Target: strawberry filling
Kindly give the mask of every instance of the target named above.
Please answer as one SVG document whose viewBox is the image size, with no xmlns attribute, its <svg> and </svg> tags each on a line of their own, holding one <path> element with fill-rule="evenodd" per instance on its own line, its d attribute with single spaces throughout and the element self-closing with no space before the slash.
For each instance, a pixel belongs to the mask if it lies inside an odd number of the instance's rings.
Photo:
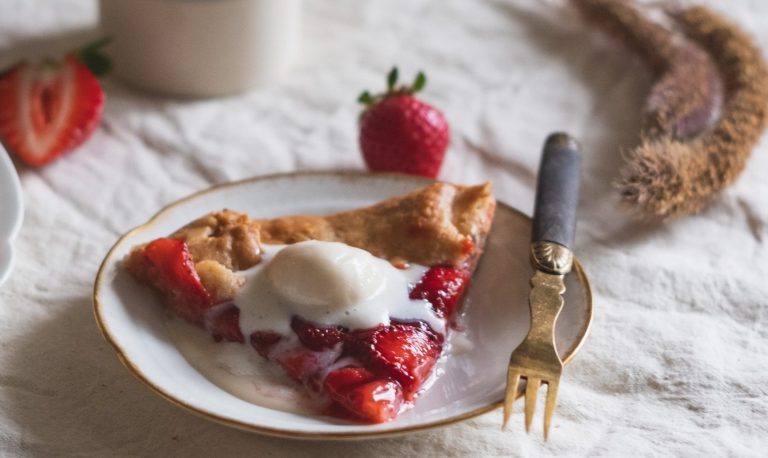
<svg viewBox="0 0 768 458">
<path fill-rule="evenodd" d="M 345 352 L 355 357 L 377 376 L 393 379 L 401 385 L 406 399 L 411 399 L 430 374 L 442 350 L 443 336 L 433 331 L 426 323 L 419 321 L 410 323 L 396 323 L 356 332 L 350 335 L 345 345 Z"/>
<path fill-rule="evenodd" d="M 430 375 L 442 351 L 444 336 L 431 329 L 424 321 L 408 322 L 398 321 L 368 329 L 351 331 L 342 327 L 319 325 L 294 316 L 291 327 L 303 346 L 299 351 L 293 348 L 285 352 L 269 352 L 282 337 L 268 331 L 253 333 L 251 343 L 264 357 L 277 361 L 291 377 L 311 387 L 321 386 L 332 402 L 323 413 L 331 416 L 378 424 L 391 420 L 414 398 Z M 467 270 L 450 267 L 434 267 L 429 269 L 410 293 L 411 298 L 429 300 L 437 315 L 446 318 L 454 315 L 471 278 Z M 319 386 L 324 369 L 336 361 L 328 357 L 329 353 L 336 359 L 340 356 L 352 357 L 357 364 L 331 370 Z M 336 351 L 341 345 L 341 352 Z"/>
<path fill-rule="evenodd" d="M 245 340 L 240 328 L 240 311 L 238 307 L 231 303 L 227 303 L 210 310 L 205 316 L 205 327 L 212 335 L 216 343 L 222 340 L 243 343 Z"/>
<path fill-rule="evenodd" d="M 292 329 L 303 345 L 311 350 L 318 351 L 325 349 L 332 348 L 344 340 L 348 330 L 339 326 L 320 326 L 304 320 L 297 316 L 294 316 L 291 323 Z"/>
<path fill-rule="evenodd" d="M 289 376 L 313 390 L 324 392 L 331 401 L 324 414 L 371 423 L 390 421 L 414 399 L 432 372 L 443 348 L 444 336 L 422 321 L 393 321 L 389 324 L 361 330 L 351 330 L 338 326 L 320 325 L 295 316 L 290 327 L 301 345 L 293 345 L 288 337 L 269 330 L 258 330 L 249 336 L 250 345 L 263 357 L 279 364 Z M 185 241 L 161 237 L 145 246 L 145 256 L 150 275 L 157 287 L 164 291 L 174 313 L 190 322 L 204 326 L 216 341 L 245 342 L 239 326 L 240 310 L 233 303 L 215 304 L 201 283 Z M 431 303 L 437 315 L 447 319 L 454 314 L 468 285 L 470 277 L 468 270 L 449 267 L 431 267 L 409 294 L 412 299 L 425 299 Z M 349 358 L 351 364 L 330 370 L 342 357 Z"/>
<path fill-rule="evenodd" d="M 273 346 L 279 342 L 282 338 L 282 336 L 272 331 L 256 331 L 251 334 L 250 339 L 250 343 L 254 348 L 262 357 L 267 358 Z"/>
<path fill-rule="evenodd" d="M 326 410 L 326 414 L 343 418 L 351 418 L 373 423 L 381 423 L 394 419 L 401 410 L 403 403 L 403 391 L 401 386 L 395 381 L 379 378 L 366 369 L 359 367 L 344 367 L 330 372 L 326 377 L 323 385 L 326 392 L 334 402 Z"/>
<path fill-rule="evenodd" d="M 342 353 L 338 350 L 333 350 L 313 351 L 301 346 L 295 346 L 288 349 L 277 352 L 273 352 L 268 358 L 277 362 L 285 371 L 289 376 L 297 381 L 302 383 L 309 388 L 315 391 L 319 390 L 325 370 L 335 362 Z"/>
<path fill-rule="evenodd" d="M 437 315 L 444 318 L 452 316 L 460 302 L 462 296 L 468 285 L 470 278 L 470 273 L 465 269 L 459 269 L 452 267 L 432 267 L 427 271 L 418 284 L 416 284 L 410 294 L 410 299 L 425 299 L 432 304 L 433 309 Z"/>
<path fill-rule="evenodd" d="M 206 312 L 214 306 L 212 298 L 201 282 L 194 265 L 186 243 L 182 240 L 167 238 L 160 238 L 148 244 L 144 250 L 146 260 L 148 264 L 149 276 L 160 290 L 164 292 L 173 311 L 182 317 L 196 324 L 203 324 Z"/>
</svg>

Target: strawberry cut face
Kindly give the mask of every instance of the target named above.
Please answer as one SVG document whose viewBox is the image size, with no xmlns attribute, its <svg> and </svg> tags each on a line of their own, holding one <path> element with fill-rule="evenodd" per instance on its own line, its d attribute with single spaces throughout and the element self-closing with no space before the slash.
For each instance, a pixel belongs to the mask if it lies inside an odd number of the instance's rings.
<svg viewBox="0 0 768 458">
<path fill-rule="evenodd" d="M 379 378 L 366 369 L 358 367 L 344 367 L 331 372 L 326 376 L 324 384 L 325 390 L 334 402 L 326 412 L 333 416 L 350 416 L 370 423 L 381 423 L 394 419 L 399 412 L 404 401 L 402 387 L 395 381 Z"/>
<path fill-rule="evenodd" d="M 356 332 L 350 335 L 344 350 L 357 358 L 378 375 L 391 378 L 400 383 L 404 390 L 406 399 L 410 399 L 429 376 L 442 350 L 443 342 L 443 336 L 433 331 L 425 322 L 401 322 Z"/>
<path fill-rule="evenodd" d="M 410 299 L 425 299 L 432 304 L 433 309 L 438 316 L 443 317 L 449 317 L 453 315 L 470 281 L 470 274 L 467 270 L 453 267 L 431 267 L 424 275 L 420 281 L 412 290 L 410 294 Z"/>
<path fill-rule="evenodd" d="M 90 70 L 73 53 L 60 62 L 50 61 L 35 65 L 20 63 L 0 75 L 0 138 L 8 150 L 30 165 L 39 166 L 51 161 L 60 155 L 80 145 L 97 126 L 101 118 L 105 98 L 99 82 Z"/>
<path fill-rule="evenodd" d="M 168 297 L 172 307 L 178 314 L 194 323 L 203 324 L 206 312 L 214 305 L 210 295 L 202 284 L 195 268 L 186 243 L 182 240 L 167 238 L 160 238 L 149 243 L 144 250 L 145 256 L 160 287 Z"/>
</svg>

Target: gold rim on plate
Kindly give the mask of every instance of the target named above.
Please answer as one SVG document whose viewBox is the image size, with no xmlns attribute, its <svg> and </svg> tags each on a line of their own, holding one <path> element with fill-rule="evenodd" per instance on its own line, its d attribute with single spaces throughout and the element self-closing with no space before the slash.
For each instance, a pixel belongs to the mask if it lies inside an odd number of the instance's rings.
<svg viewBox="0 0 768 458">
<path fill-rule="evenodd" d="M 96 323 L 104 338 L 114 349 L 120 362 L 137 378 L 159 396 L 181 408 L 199 416 L 217 423 L 243 430 L 278 437 L 297 439 L 320 439 L 353 440 L 381 438 L 422 431 L 453 424 L 481 415 L 502 407 L 503 397 L 487 405 L 459 415 L 424 424 L 381 431 L 364 431 L 349 433 L 291 431 L 260 426 L 227 418 L 215 413 L 185 403 L 177 399 L 152 382 L 127 356 L 102 319 L 99 297 L 105 270 L 117 248 L 127 239 L 149 229 L 168 211 L 180 205 L 203 195 L 226 188 L 255 182 L 289 178 L 314 177 L 361 178 L 370 177 L 380 177 L 414 182 L 429 183 L 435 180 L 399 174 L 369 174 L 364 172 L 346 171 L 326 171 L 324 172 L 304 172 L 282 173 L 260 176 L 216 185 L 192 194 L 168 204 L 150 218 L 147 222 L 132 229 L 121 236 L 110 249 L 99 267 L 95 280 L 92 298 Z M 573 272 L 577 275 L 579 283 L 583 286 L 586 309 L 586 321 L 576 337 L 575 344 L 564 353 L 563 364 L 569 363 L 584 343 L 592 322 L 593 314 L 591 285 L 578 259 L 574 258 Z M 507 204 L 497 200 L 498 207 L 529 220 L 528 216 Z"/>
</svg>

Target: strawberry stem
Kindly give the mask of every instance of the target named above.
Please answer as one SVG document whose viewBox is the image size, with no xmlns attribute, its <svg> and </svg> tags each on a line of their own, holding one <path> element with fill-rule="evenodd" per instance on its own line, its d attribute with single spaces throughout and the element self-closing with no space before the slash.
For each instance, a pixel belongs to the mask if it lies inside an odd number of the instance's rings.
<svg viewBox="0 0 768 458">
<path fill-rule="evenodd" d="M 374 99 L 368 91 L 364 91 L 364 92 L 360 94 L 358 98 L 358 102 L 367 105 L 373 103 Z"/>
<path fill-rule="evenodd" d="M 413 93 L 420 91 L 426 84 L 426 78 L 425 74 L 421 71 L 419 71 L 417 75 L 411 88 Z"/>
<path fill-rule="evenodd" d="M 388 92 L 392 92 L 393 91 L 398 79 L 398 69 L 395 65 L 390 71 L 387 76 L 387 84 Z"/>
<path fill-rule="evenodd" d="M 105 55 L 102 48 L 107 45 L 112 41 L 112 37 L 103 37 L 85 45 L 78 49 L 76 53 L 80 61 L 87 66 L 94 75 L 98 77 L 104 76 L 112 70 L 112 63 L 108 56 Z"/>
<path fill-rule="evenodd" d="M 423 71 L 419 71 L 411 85 L 403 85 L 398 88 L 397 83 L 399 76 L 398 68 L 396 66 L 391 69 L 387 75 L 387 89 L 385 93 L 372 95 L 369 91 L 364 91 L 358 96 L 357 101 L 362 104 L 368 106 L 374 105 L 386 98 L 391 96 L 402 95 L 411 95 L 421 90 L 425 87 L 427 80 L 426 76 Z"/>
</svg>

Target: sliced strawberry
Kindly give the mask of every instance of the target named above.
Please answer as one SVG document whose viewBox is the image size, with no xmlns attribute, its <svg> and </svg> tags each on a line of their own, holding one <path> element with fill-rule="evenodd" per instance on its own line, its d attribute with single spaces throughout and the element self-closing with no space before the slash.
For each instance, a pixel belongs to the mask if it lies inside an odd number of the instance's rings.
<svg viewBox="0 0 768 458">
<path fill-rule="evenodd" d="M 332 396 L 342 394 L 352 388 L 358 386 L 376 379 L 375 375 L 365 368 L 352 366 L 347 366 L 330 372 L 326 377 L 324 384 L 328 393 Z"/>
<path fill-rule="evenodd" d="M 214 305 L 209 294 L 201 283 L 185 241 L 171 238 L 160 238 L 149 243 L 144 250 L 145 255 L 156 277 L 155 282 L 160 289 L 164 291 L 169 298 L 169 302 L 179 315 L 195 323 L 202 324 L 206 311 Z"/>
<path fill-rule="evenodd" d="M 316 356 L 312 351 L 301 348 L 297 348 L 290 351 L 283 352 L 276 356 L 276 359 L 287 373 L 293 378 L 299 381 L 303 381 L 311 377 L 316 371 L 316 367 L 317 363 Z"/>
<path fill-rule="evenodd" d="M 313 388 L 317 388 L 315 381 L 320 377 L 323 370 L 329 367 L 340 355 L 340 350 L 312 351 L 303 347 L 297 347 L 271 355 L 283 368 L 291 377 Z"/>
<path fill-rule="evenodd" d="M 399 413 L 404 399 L 402 387 L 395 381 L 383 379 L 377 379 L 374 374 L 365 369 L 357 367 L 344 367 L 333 371 L 328 374 L 324 382 L 324 389 L 335 402 L 327 412 L 335 416 L 342 416 L 343 412 L 338 412 L 337 406 L 341 406 L 355 418 L 374 423 L 382 423 L 393 419 Z"/>
<path fill-rule="evenodd" d="M 410 299 L 425 299 L 431 303 L 436 314 L 441 317 L 450 317 L 455 312 L 460 300 L 470 281 L 470 276 L 468 270 L 452 267 L 431 267 L 424 275 L 420 281 L 413 289 L 410 294 Z"/>
<path fill-rule="evenodd" d="M 323 326 L 303 320 L 297 316 L 294 316 L 291 323 L 292 328 L 304 346 L 312 350 L 319 351 L 325 349 L 331 348 L 343 340 L 347 330 L 339 326 Z"/>
<path fill-rule="evenodd" d="M 408 323 L 403 322 L 356 332 L 350 335 L 345 346 L 345 350 L 362 361 L 364 365 L 373 371 L 376 375 L 393 378 L 399 382 L 405 391 L 406 399 L 410 399 L 429 375 L 442 349 L 443 336 L 433 331 L 426 323 L 420 321 Z"/>
<path fill-rule="evenodd" d="M 239 308 L 232 303 L 217 306 L 206 314 L 206 327 L 212 335 L 216 342 L 223 340 L 233 342 L 244 343 L 244 338 L 240 328 L 239 320 L 240 314 Z"/>
<path fill-rule="evenodd" d="M 60 155 L 80 145 L 97 126 L 101 118 L 105 97 L 99 82 L 91 71 L 78 57 L 76 53 L 71 53 L 60 62 L 48 61 L 34 65 L 23 62 L 16 65 L 0 75 L 0 139 L 7 149 L 29 164 L 38 167 L 51 161 Z"/>
<path fill-rule="evenodd" d="M 273 346 L 279 342 L 282 338 L 281 335 L 272 331 L 254 331 L 250 337 L 250 343 L 254 348 L 262 357 L 267 358 L 269 353 Z"/>
</svg>

